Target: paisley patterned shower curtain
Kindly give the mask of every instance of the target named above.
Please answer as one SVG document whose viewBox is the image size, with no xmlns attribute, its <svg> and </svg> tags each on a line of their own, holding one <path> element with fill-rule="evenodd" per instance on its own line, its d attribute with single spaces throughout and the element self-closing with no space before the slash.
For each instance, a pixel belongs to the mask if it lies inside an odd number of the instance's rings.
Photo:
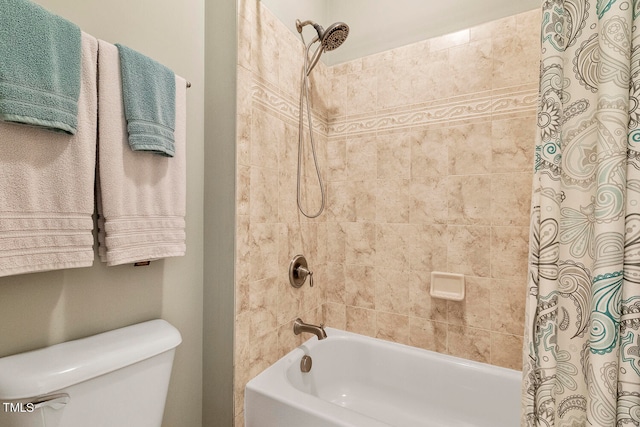
<svg viewBox="0 0 640 427">
<path fill-rule="evenodd" d="M 524 353 L 522 426 L 640 426 L 640 27 L 640 0 L 548 0 L 543 2 L 541 42 L 542 52 L 535 172 L 532 206 L 529 271 Z"/>
</svg>

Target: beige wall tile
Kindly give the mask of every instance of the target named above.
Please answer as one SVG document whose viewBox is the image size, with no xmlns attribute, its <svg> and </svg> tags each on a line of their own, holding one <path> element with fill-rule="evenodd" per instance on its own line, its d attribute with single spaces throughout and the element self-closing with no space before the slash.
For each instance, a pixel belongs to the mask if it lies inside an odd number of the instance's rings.
<svg viewBox="0 0 640 427">
<path fill-rule="evenodd" d="M 491 227 L 491 277 L 502 279 L 503 278 L 518 278 L 526 276 L 528 267 L 527 262 L 529 245 L 528 244 L 529 232 L 528 227 Z"/>
<path fill-rule="evenodd" d="M 409 191 L 410 189 L 409 180 L 391 179 L 378 179 L 376 189 L 376 222 L 381 223 L 408 223 L 410 210 L 411 200 Z"/>
<path fill-rule="evenodd" d="M 446 323 L 435 322 L 417 317 L 410 317 L 410 323 L 409 342 L 412 346 L 442 353 L 446 353 L 447 349 L 448 332 Z"/>
<path fill-rule="evenodd" d="M 347 162 L 346 139 L 329 139 L 327 142 L 327 181 L 333 182 L 338 181 L 344 181 L 348 179 L 347 170 Z"/>
<path fill-rule="evenodd" d="M 356 218 L 356 196 L 352 190 L 353 185 L 351 181 L 341 181 L 339 182 L 328 182 L 326 187 L 327 189 L 327 216 L 331 221 L 342 222 L 355 222 Z"/>
<path fill-rule="evenodd" d="M 274 330 L 262 336 L 251 340 L 250 356 L 249 361 L 249 371 L 250 379 L 254 377 L 277 361 L 279 356 L 278 341 L 278 330 Z"/>
<path fill-rule="evenodd" d="M 282 325 L 294 319 L 301 314 L 301 303 L 300 301 L 302 296 L 299 290 L 291 286 L 287 278 L 280 276 L 277 281 L 277 303 L 276 305 L 277 325 Z"/>
<path fill-rule="evenodd" d="M 251 144 L 250 149 L 251 165 L 265 168 L 278 169 L 278 148 L 280 139 L 284 134 L 284 122 L 259 108 L 252 108 L 252 115 Z"/>
<path fill-rule="evenodd" d="M 346 164 L 347 168 L 347 178 L 353 180 L 368 180 L 377 178 L 377 147 L 375 137 L 369 136 L 353 138 L 347 139 L 346 152 L 347 160 Z"/>
<path fill-rule="evenodd" d="M 412 262 L 411 255 L 407 249 L 416 243 L 414 239 L 418 229 L 416 225 L 390 224 L 378 223 L 376 226 L 376 256 L 374 265 L 381 268 L 394 269 L 408 269 Z"/>
<path fill-rule="evenodd" d="M 243 409 L 244 407 L 243 403 L 244 399 L 243 398 L 240 400 L 235 402 L 239 402 L 238 407 L 242 409 L 242 412 L 241 412 L 235 416 L 234 421 L 234 425 L 237 426 L 244 426 L 245 424 L 244 417 L 244 413 Z"/>
<path fill-rule="evenodd" d="M 243 390 L 247 382 L 252 378 L 250 375 L 250 351 L 251 347 L 250 326 L 250 314 L 247 312 L 236 316 L 235 320 L 234 343 L 234 378 L 237 388 Z"/>
<path fill-rule="evenodd" d="M 327 326 L 332 327 L 338 329 L 346 330 L 346 307 L 344 304 L 340 304 L 329 302 L 323 305 L 323 309 L 324 321 Z"/>
<path fill-rule="evenodd" d="M 430 274 L 414 273 L 409 282 L 409 314 L 413 317 L 439 322 L 443 324 L 447 324 L 447 301 L 442 299 L 432 298 L 430 295 Z"/>
<path fill-rule="evenodd" d="M 251 341 L 273 331 L 278 325 L 277 317 L 278 299 L 278 282 L 276 278 L 270 278 L 258 281 L 249 283 L 250 294 L 249 299 L 250 327 L 250 333 Z"/>
<path fill-rule="evenodd" d="M 251 171 L 250 167 L 238 165 L 236 174 L 236 211 L 237 215 L 250 215 L 250 177 Z"/>
<path fill-rule="evenodd" d="M 535 38 L 527 35 L 528 32 L 524 33 L 511 33 L 504 31 L 501 34 L 493 37 L 493 87 L 496 88 L 512 86 L 520 84 L 524 82 L 536 82 L 539 72 L 538 67 L 540 59 L 540 47 L 539 38 Z"/>
<path fill-rule="evenodd" d="M 442 130 L 437 129 L 417 132 L 410 132 L 408 136 L 411 144 L 411 175 L 412 179 L 437 176 L 438 177 L 446 176 L 448 173 L 448 150 L 449 144 Z"/>
<path fill-rule="evenodd" d="M 492 60 L 492 45 L 491 40 L 484 40 L 482 41 L 469 43 L 454 47 L 449 50 L 449 56 L 450 74 L 449 81 L 455 88 L 455 95 L 474 93 L 492 89 L 493 58 Z M 468 65 L 473 63 L 473 67 Z"/>
<path fill-rule="evenodd" d="M 345 269 L 344 277 L 345 297 L 344 298 L 346 305 L 363 308 L 373 309 L 376 305 L 376 281 L 373 267 L 356 265 L 348 265 Z"/>
<path fill-rule="evenodd" d="M 458 325 L 486 329 L 491 329 L 492 325 L 491 318 L 486 314 L 490 311 L 491 303 L 491 279 L 465 276 L 465 297 L 463 301 L 447 301 L 447 310 L 448 314 L 447 319 L 448 323 Z"/>
<path fill-rule="evenodd" d="M 352 332 L 368 336 L 375 336 L 376 328 L 376 312 L 373 310 L 360 308 L 356 307 L 346 306 L 346 330 Z"/>
<path fill-rule="evenodd" d="M 278 272 L 278 226 L 271 224 L 250 223 L 249 234 L 250 238 L 249 245 L 249 280 L 254 281 L 277 276 Z"/>
<path fill-rule="evenodd" d="M 251 57 L 252 67 L 256 72 L 260 76 L 274 84 L 278 84 L 279 80 L 279 66 L 280 52 L 278 45 L 279 37 L 273 37 L 281 30 L 279 21 L 267 9 L 261 2 L 254 25 L 251 26 L 252 31 Z"/>
<path fill-rule="evenodd" d="M 449 176 L 447 184 L 448 192 L 448 218 L 450 224 L 463 225 L 490 225 L 492 220 L 491 213 L 492 202 L 491 189 L 492 177 L 489 175 L 466 175 L 462 176 Z"/>
<path fill-rule="evenodd" d="M 390 313 L 378 312 L 376 318 L 376 338 L 378 338 L 403 344 L 409 344 L 409 317 Z"/>
<path fill-rule="evenodd" d="M 411 179 L 411 139 L 407 134 L 401 133 L 389 134 L 380 135 L 376 138 L 377 150 L 377 179 Z"/>
<path fill-rule="evenodd" d="M 326 103 L 327 113 L 329 120 L 346 117 L 347 112 L 347 97 L 348 91 L 347 78 L 347 74 L 340 75 L 335 73 L 335 68 L 336 67 L 332 67 L 334 73 L 331 75 L 329 84 L 331 96 L 326 99 Z"/>
<path fill-rule="evenodd" d="M 448 354 L 459 357 L 485 363 L 490 363 L 491 351 L 491 335 L 490 331 L 454 325 L 448 325 Z"/>
<path fill-rule="evenodd" d="M 236 106 L 237 110 L 236 119 L 236 157 L 238 165 L 251 165 L 251 156 L 250 151 L 252 135 L 252 100 L 251 91 L 253 78 L 250 72 L 241 67 L 238 67 L 237 78 L 237 88 L 236 90 L 237 96 Z"/>
<path fill-rule="evenodd" d="M 345 237 L 345 260 L 348 265 L 352 264 L 373 266 L 376 253 L 375 246 L 376 237 L 375 230 L 375 224 L 371 223 L 344 223 Z"/>
<path fill-rule="evenodd" d="M 366 56 L 358 60 L 352 62 L 360 64 L 360 69 L 355 72 L 364 69 L 368 70 L 375 69 L 382 66 L 390 66 L 392 63 L 394 58 L 393 53 L 393 49 L 385 51 Z"/>
<path fill-rule="evenodd" d="M 492 121 L 491 139 L 492 159 L 491 171 L 495 173 L 516 172 L 531 172 L 533 169 L 533 164 L 535 143 L 536 121 L 536 116 L 532 114 L 522 118 L 518 118 Z"/>
<path fill-rule="evenodd" d="M 385 312 L 405 315 L 409 316 L 410 300 L 410 278 L 413 274 L 408 271 L 396 270 L 380 268 L 375 268 L 375 309 L 379 312 Z"/>
<path fill-rule="evenodd" d="M 492 127 L 491 122 L 478 123 L 452 127 L 443 132 L 443 137 L 448 143 L 448 147 L 449 175 L 461 175 L 484 174 L 490 173 L 491 169 L 492 152 L 491 151 Z"/>
<path fill-rule="evenodd" d="M 377 110 L 391 108 L 412 103 L 412 92 L 410 74 L 413 70 L 407 63 L 407 61 L 399 61 L 395 60 L 388 65 L 381 65 L 375 68 L 377 87 Z"/>
<path fill-rule="evenodd" d="M 331 222 L 327 224 L 327 262 L 345 263 L 346 233 L 343 223 Z"/>
<path fill-rule="evenodd" d="M 491 327 L 492 331 L 522 336 L 524 333 L 524 323 L 527 276 L 523 276 L 519 278 L 505 279 L 491 279 L 491 307 L 490 311 Z"/>
<path fill-rule="evenodd" d="M 448 226 L 448 236 L 447 259 L 448 271 L 468 275 L 479 277 L 489 277 L 490 273 L 490 248 L 491 236 L 490 227 L 474 226 Z"/>
<path fill-rule="evenodd" d="M 279 50 L 289 53 L 279 57 L 278 68 L 279 88 L 289 94 L 296 97 L 299 96 L 302 78 L 302 68 L 304 64 L 304 57 L 305 49 L 300 38 L 289 32 L 282 33 L 279 42 Z M 321 70 L 318 66 L 315 70 Z M 323 97 L 320 99 L 327 99 L 327 97 Z"/>
<path fill-rule="evenodd" d="M 517 370 L 522 370 L 523 354 L 522 348 L 523 346 L 523 338 L 519 336 L 510 335 L 493 332 L 491 334 L 491 364 Z"/>
<path fill-rule="evenodd" d="M 417 226 L 409 226 L 403 227 L 408 245 L 404 246 L 404 250 L 408 255 L 408 260 L 407 268 L 409 268 L 418 274 L 427 274 L 434 270 L 439 271 L 446 270 L 447 266 L 447 226 L 441 225 L 421 225 Z"/>
<path fill-rule="evenodd" d="M 276 148 L 277 148 L 277 152 L 278 162 L 277 167 L 281 174 L 285 174 L 292 177 L 297 175 L 298 150 L 299 140 L 299 131 L 298 127 L 293 125 L 289 122 L 283 121 L 284 133 L 278 136 Z M 309 143 L 308 128 L 303 129 L 304 147 L 309 147 Z M 275 167 L 275 164 L 269 167 Z M 277 129 L 282 131 L 282 128 Z"/>
<path fill-rule="evenodd" d="M 355 221 L 362 222 L 373 222 L 376 218 L 377 196 L 376 188 L 377 182 L 376 180 L 366 180 L 362 181 L 352 181 L 345 184 L 350 193 L 355 206 Z"/>
<path fill-rule="evenodd" d="M 425 177 L 423 178 L 415 178 L 410 181 L 409 186 L 410 201 L 409 220 L 411 223 L 424 224 L 446 224 L 448 217 L 448 202 L 449 196 L 446 177 Z"/>
<path fill-rule="evenodd" d="M 326 276 L 320 279 L 326 281 L 326 302 L 329 303 L 345 304 L 347 295 L 344 264 L 339 263 L 330 262 L 326 264 Z"/>
<path fill-rule="evenodd" d="M 511 225 L 528 226 L 529 222 L 531 201 L 531 191 L 533 179 L 532 173 L 511 173 L 507 174 L 493 174 L 491 177 L 491 217 L 493 225 Z"/>
<path fill-rule="evenodd" d="M 347 107 L 346 105 L 347 114 L 358 114 L 371 112 L 375 110 L 377 103 L 377 83 L 378 77 L 375 72 L 367 70 L 363 70 L 356 73 L 348 74 L 347 79 Z"/>
<path fill-rule="evenodd" d="M 443 84 L 443 82 L 448 82 L 449 70 L 449 49 L 441 49 L 443 50 L 432 51 L 424 56 L 424 60 L 416 64 L 411 75 L 411 91 L 415 96 L 413 103 L 425 102 L 454 96 L 456 92 L 456 86 L 452 84 Z"/>
<path fill-rule="evenodd" d="M 346 222 L 353 222 L 374 221 L 376 216 L 376 207 L 375 180 L 367 181 L 361 181 L 347 180 L 349 181 L 329 182 L 327 186 L 328 200 L 327 205 L 327 217 L 329 221 Z"/>
<path fill-rule="evenodd" d="M 279 200 L 278 187 L 279 178 L 277 169 L 272 169 L 257 167 L 251 167 L 250 174 L 250 186 L 249 190 L 250 198 L 250 215 L 252 223 L 262 223 L 271 221 L 275 218 L 278 218 L 278 204 Z"/>
<path fill-rule="evenodd" d="M 284 223 L 298 222 L 299 214 L 297 206 L 296 180 L 296 176 L 289 173 L 289 171 L 283 171 L 281 168 L 278 172 L 278 185 L 277 189 L 278 195 L 278 221 Z M 273 221 L 273 217 L 269 218 Z"/>
</svg>

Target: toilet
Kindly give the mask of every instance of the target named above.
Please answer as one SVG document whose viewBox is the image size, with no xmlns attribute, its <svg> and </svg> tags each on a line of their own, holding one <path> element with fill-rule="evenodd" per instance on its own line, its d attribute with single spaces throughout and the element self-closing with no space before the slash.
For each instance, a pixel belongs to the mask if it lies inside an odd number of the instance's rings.
<svg viewBox="0 0 640 427">
<path fill-rule="evenodd" d="M 110 331 L 78 340 L 70 341 L 33 351 L 0 358 L 0 426 L 5 427 L 157 427 L 161 426 L 175 349 L 181 342 L 181 336 L 178 330 L 166 321 L 158 319 Z"/>
</svg>

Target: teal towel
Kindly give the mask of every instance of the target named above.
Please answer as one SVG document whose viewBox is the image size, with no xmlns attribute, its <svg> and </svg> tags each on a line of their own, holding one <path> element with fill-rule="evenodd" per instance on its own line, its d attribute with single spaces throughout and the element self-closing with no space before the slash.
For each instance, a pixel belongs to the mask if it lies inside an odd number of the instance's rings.
<svg viewBox="0 0 640 427">
<path fill-rule="evenodd" d="M 119 52 L 121 67 L 123 98 L 125 117 L 127 121 L 128 139 L 131 149 L 135 151 L 148 151 L 168 157 L 173 157 L 175 153 L 174 135 L 175 123 L 175 74 L 170 69 L 150 58 L 138 52 L 120 44 L 116 44 Z"/>
<path fill-rule="evenodd" d="M 54 131 L 75 134 L 77 127 L 78 100 L 80 92 L 81 31 L 76 25 L 47 11 L 38 5 L 26 0 L 0 0 L 0 119 L 7 121 L 42 127 Z"/>
</svg>

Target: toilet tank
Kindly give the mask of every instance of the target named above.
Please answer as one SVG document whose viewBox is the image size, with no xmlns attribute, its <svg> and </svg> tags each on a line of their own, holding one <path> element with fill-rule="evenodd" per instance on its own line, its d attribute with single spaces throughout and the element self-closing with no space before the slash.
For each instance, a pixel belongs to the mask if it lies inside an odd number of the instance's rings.
<svg viewBox="0 0 640 427">
<path fill-rule="evenodd" d="M 177 329 L 164 320 L 157 319 L 88 337 L 55 345 L 38 350 L 0 358 L 0 427 L 157 427 L 161 426 L 175 349 L 181 343 L 181 335 Z"/>
</svg>

